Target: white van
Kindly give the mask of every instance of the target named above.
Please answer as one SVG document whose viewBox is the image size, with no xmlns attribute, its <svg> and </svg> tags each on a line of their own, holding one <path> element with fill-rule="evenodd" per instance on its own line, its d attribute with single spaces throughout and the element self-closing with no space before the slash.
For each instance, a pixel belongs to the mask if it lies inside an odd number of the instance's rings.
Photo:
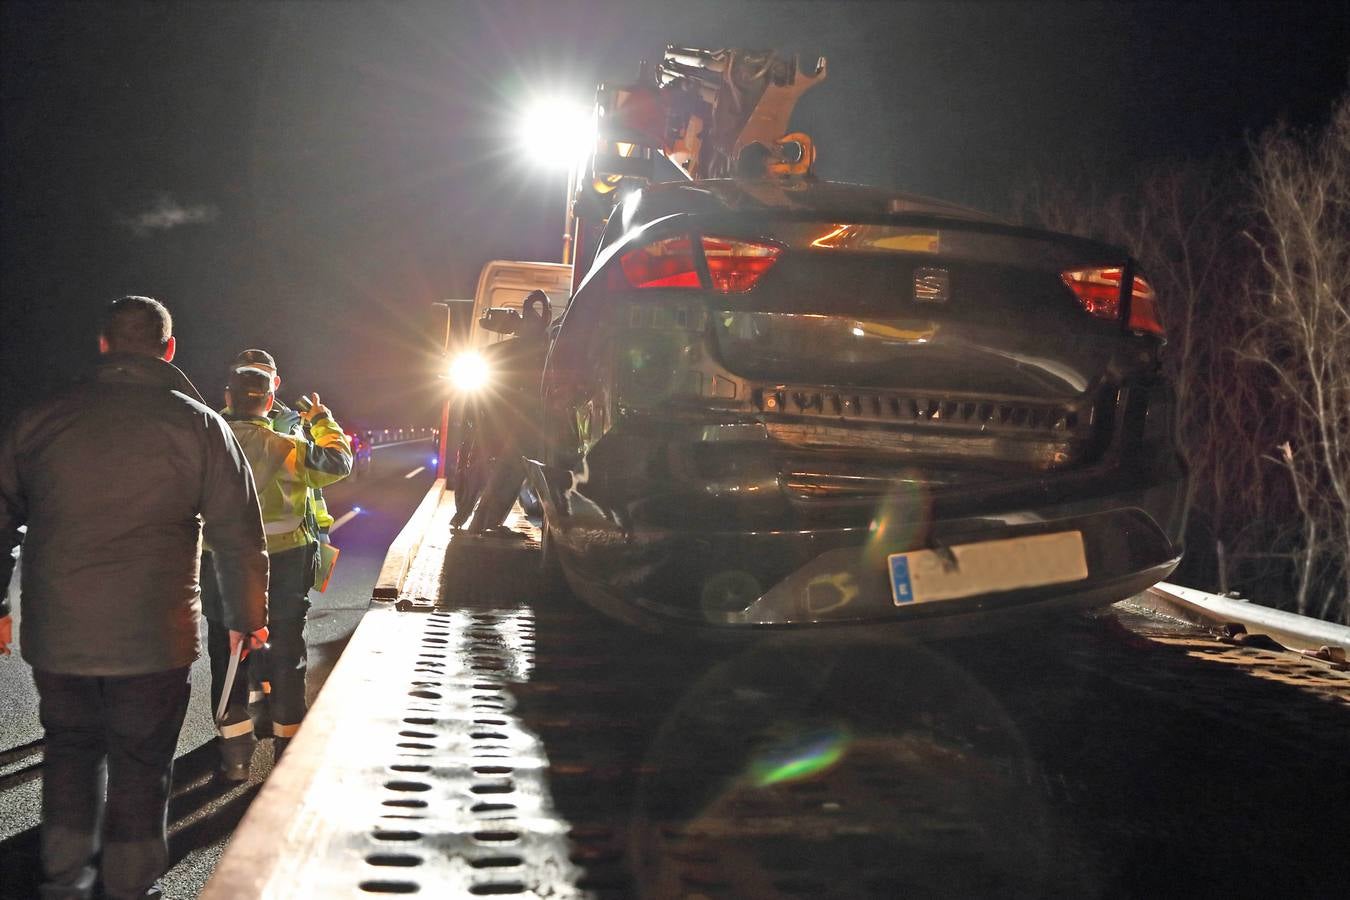
<svg viewBox="0 0 1350 900">
<path fill-rule="evenodd" d="M 472 406 L 472 399 L 481 384 L 482 358 L 478 351 L 507 337 L 482 327 L 479 320 L 489 308 L 506 308 L 521 311 L 525 298 L 535 290 L 541 290 L 548 296 L 554 321 L 561 315 L 571 294 L 572 267 L 566 264 L 507 260 L 492 260 L 485 265 L 478 280 L 467 330 L 457 331 L 465 337 L 451 340 L 446 349 L 450 355 L 447 375 L 451 389 L 443 409 L 438 474 L 446 478 L 448 488 L 462 490 L 470 457 L 463 438 L 464 428 L 463 417 Z M 524 487 L 522 497 L 527 509 L 535 509 L 533 495 Z"/>
<path fill-rule="evenodd" d="M 474 302 L 467 346 L 471 348 L 481 348 L 506 338 L 480 327 L 479 320 L 488 308 L 508 308 L 520 311 L 525 297 L 535 290 L 542 290 L 549 298 L 554 319 L 561 315 L 571 292 L 572 266 L 558 263 L 493 260 L 485 265 L 480 275 L 474 297 Z"/>
</svg>

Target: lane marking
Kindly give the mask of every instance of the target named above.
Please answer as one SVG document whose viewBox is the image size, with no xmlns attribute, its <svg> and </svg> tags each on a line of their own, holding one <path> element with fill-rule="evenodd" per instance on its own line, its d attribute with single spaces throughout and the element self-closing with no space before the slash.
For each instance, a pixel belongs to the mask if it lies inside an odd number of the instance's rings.
<svg viewBox="0 0 1350 900">
<path fill-rule="evenodd" d="M 416 476 L 426 470 L 426 466 L 421 466 L 416 469 L 408 473 L 403 477 L 406 479 L 410 479 Z"/>
<path fill-rule="evenodd" d="M 334 522 L 329 529 L 330 534 L 334 533 L 341 527 L 357 516 L 359 511 L 358 509 L 353 509 L 345 513 L 336 520 Z"/>
</svg>

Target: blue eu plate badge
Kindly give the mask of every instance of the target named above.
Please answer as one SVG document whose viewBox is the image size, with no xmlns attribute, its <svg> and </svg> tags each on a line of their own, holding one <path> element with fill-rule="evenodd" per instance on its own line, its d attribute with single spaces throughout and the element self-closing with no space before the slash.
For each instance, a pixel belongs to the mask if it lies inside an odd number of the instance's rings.
<svg viewBox="0 0 1350 900">
<path fill-rule="evenodd" d="M 909 569 L 909 561 L 906 556 L 897 554 L 889 557 L 894 602 L 898 605 L 914 601 Z"/>
</svg>

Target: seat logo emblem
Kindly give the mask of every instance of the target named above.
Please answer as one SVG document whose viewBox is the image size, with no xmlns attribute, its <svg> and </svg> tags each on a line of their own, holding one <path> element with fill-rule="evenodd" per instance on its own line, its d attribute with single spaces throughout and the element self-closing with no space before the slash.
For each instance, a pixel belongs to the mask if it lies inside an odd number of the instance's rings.
<svg viewBox="0 0 1350 900">
<path fill-rule="evenodd" d="M 950 295 L 950 276 L 948 270 L 940 268 L 922 267 L 915 270 L 914 279 L 914 298 L 915 302 L 932 303 L 946 302 Z"/>
</svg>

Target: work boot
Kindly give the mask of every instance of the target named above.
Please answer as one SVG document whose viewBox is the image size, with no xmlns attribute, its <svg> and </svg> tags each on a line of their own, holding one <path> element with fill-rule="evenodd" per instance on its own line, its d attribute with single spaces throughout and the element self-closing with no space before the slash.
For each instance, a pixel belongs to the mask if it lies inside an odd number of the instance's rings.
<svg viewBox="0 0 1350 900">
<path fill-rule="evenodd" d="M 290 738 L 273 738 L 274 756 L 273 763 L 274 767 L 280 760 L 284 752 L 288 746 L 291 740 Z"/>
<path fill-rule="evenodd" d="M 240 736 L 227 739 L 219 739 L 220 761 L 220 776 L 223 780 L 231 782 L 243 782 L 249 780 L 251 760 L 257 742 L 251 734 L 245 734 Z"/>
</svg>

